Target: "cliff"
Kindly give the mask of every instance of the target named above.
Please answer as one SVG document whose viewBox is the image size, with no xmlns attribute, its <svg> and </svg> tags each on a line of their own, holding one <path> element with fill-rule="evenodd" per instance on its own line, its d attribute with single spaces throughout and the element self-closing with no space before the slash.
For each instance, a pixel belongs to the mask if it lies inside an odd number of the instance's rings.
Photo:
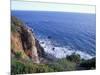
<svg viewBox="0 0 100 75">
<path fill-rule="evenodd" d="M 19 57 L 21 59 L 30 60 L 34 63 L 40 63 L 40 60 L 43 56 L 45 54 L 43 49 L 40 45 L 38 41 L 35 37 L 33 33 L 30 28 L 26 27 L 22 21 L 13 16 L 11 18 L 11 52 L 12 58 L 18 58 Z"/>
</svg>

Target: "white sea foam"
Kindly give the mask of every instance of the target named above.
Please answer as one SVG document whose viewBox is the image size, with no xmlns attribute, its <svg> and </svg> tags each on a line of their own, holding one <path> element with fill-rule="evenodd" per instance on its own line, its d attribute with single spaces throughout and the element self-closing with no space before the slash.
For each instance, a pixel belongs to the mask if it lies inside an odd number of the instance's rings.
<svg viewBox="0 0 100 75">
<path fill-rule="evenodd" d="M 57 46 L 55 46 L 53 45 L 51 40 L 47 39 L 41 39 L 40 42 L 41 46 L 44 48 L 45 52 L 51 54 L 57 58 L 63 58 L 67 56 L 65 55 L 71 55 L 73 53 L 79 54 L 81 57 L 81 58 L 86 59 L 90 59 L 94 57 L 86 53 L 79 50 L 76 50 L 72 49 L 68 46 L 61 47 Z"/>
</svg>

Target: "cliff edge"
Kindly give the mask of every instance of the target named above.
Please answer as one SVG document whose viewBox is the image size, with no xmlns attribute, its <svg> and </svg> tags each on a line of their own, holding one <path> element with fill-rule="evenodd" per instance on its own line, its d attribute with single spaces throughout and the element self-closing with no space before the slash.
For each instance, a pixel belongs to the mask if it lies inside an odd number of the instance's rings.
<svg viewBox="0 0 100 75">
<path fill-rule="evenodd" d="M 33 33 L 30 28 L 26 27 L 22 21 L 13 16 L 11 18 L 11 57 L 14 58 L 21 58 L 26 60 L 30 60 L 34 63 L 40 63 L 40 57 L 41 59 L 44 54 L 44 51 L 42 47 L 40 45 L 38 41 L 35 37 Z"/>
</svg>

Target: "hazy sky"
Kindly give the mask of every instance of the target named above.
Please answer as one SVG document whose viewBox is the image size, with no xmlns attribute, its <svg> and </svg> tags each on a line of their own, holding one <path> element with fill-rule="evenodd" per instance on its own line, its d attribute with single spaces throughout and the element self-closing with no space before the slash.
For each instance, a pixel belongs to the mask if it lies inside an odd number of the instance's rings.
<svg viewBox="0 0 100 75">
<path fill-rule="evenodd" d="M 86 13 L 95 13 L 95 6 L 91 5 L 79 5 L 73 4 L 75 5 L 71 4 L 62 4 L 58 3 L 57 5 L 57 3 L 53 3 L 41 2 L 31 2 L 17 1 L 12 1 L 11 4 L 11 9 L 14 10 L 34 10 L 39 11 L 37 10 L 42 11 L 60 11 L 69 12 L 73 12 Z"/>
</svg>

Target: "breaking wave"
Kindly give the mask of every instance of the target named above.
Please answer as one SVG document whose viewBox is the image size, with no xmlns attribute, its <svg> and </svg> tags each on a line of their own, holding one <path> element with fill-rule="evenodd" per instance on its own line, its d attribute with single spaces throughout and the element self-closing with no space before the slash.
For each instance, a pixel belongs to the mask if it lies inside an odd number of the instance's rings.
<svg viewBox="0 0 100 75">
<path fill-rule="evenodd" d="M 40 39 L 40 43 L 43 48 L 44 48 L 45 52 L 50 54 L 56 57 L 57 58 L 64 58 L 68 55 L 70 55 L 74 53 L 79 54 L 82 59 L 90 59 L 94 57 L 95 56 L 91 56 L 90 54 L 83 52 L 80 50 L 71 49 L 70 46 L 63 46 L 65 47 L 57 46 L 57 42 L 56 44 L 55 42 L 56 45 L 53 44 L 55 43 L 52 43 L 53 42 L 49 39 Z"/>
</svg>

